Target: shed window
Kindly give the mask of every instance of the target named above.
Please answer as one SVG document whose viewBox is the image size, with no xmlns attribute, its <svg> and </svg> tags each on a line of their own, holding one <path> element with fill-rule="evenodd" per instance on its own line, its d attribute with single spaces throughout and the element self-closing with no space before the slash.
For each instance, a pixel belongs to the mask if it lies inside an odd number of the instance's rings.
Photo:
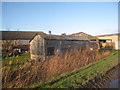
<svg viewBox="0 0 120 90">
<path fill-rule="evenodd" d="M 47 47 L 47 55 L 50 55 L 48 56 L 53 55 L 54 55 L 54 47 Z"/>
</svg>

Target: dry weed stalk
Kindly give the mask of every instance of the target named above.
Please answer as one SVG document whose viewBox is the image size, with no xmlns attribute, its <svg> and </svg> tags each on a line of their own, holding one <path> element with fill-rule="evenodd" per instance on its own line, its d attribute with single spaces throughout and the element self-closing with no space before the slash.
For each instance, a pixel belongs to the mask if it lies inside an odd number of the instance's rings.
<svg viewBox="0 0 120 90">
<path fill-rule="evenodd" d="M 3 76 L 2 78 L 3 82 L 3 84 L 2 82 L 4 88 L 18 87 L 22 87 L 30 85 L 41 81 L 45 81 L 57 76 L 63 73 L 72 71 L 89 64 L 99 59 L 109 55 L 111 53 L 108 51 L 102 53 L 98 53 L 98 51 L 82 50 L 72 50 L 60 56 L 56 55 L 52 56 L 51 57 L 49 60 L 41 61 L 26 61 L 24 65 L 19 68 L 16 68 L 11 71 L 9 67 L 8 66 L 8 70 L 2 72 Z"/>
</svg>

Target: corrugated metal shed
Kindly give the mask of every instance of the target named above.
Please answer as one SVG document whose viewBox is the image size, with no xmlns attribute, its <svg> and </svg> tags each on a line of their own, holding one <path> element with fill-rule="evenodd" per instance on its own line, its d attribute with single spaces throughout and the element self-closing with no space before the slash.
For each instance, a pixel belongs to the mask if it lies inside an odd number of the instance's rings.
<svg viewBox="0 0 120 90">
<path fill-rule="evenodd" d="M 32 38 L 30 42 L 30 47 L 31 59 L 35 59 L 36 60 L 38 59 L 45 60 L 46 56 L 49 56 L 57 54 L 59 55 L 63 54 L 67 51 L 69 50 L 82 49 L 89 49 L 89 41 L 90 41 L 87 37 L 77 36 L 73 36 L 59 35 L 45 34 L 47 35 L 41 34 L 37 34 L 34 38 L 33 36 L 33 40 Z"/>
</svg>

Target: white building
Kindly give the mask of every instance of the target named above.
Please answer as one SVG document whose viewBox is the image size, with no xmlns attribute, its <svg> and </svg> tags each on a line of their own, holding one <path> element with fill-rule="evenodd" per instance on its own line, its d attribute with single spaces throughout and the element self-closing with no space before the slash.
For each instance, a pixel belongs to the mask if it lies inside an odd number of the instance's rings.
<svg viewBox="0 0 120 90">
<path fill-rule="evenodd" d="M 115 44 L 114 47 L 116 50 L 120 49 L 120 37 L 119 36 L 120 34 L 105 34 L 107 35 L 102 35 L 96 36 L 100 39 L 111 39 L 114 44 Z"/>
</svg>

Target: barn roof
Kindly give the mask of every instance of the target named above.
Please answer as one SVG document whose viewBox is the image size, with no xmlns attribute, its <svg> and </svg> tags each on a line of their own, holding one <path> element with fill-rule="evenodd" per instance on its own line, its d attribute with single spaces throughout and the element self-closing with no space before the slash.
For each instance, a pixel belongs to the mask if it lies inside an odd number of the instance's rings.
<svg viewBox="0 0 120 90">
<path fill-rule="evenodd" d="M 37 34 L 46 34 L 43 32 L 38 32 L 26 31 L 0 31 L 0 34 L 2 32 L 2 40 L 30 40 Z"/>
<path fill-rule="evenodd" d="M 93 36 L 83 32 L 77 32 L 79 33 L 74 33 L 67 36 L 80 36 L 87 37 L 89 39 L 99 39 L 95 36 Z"/>
<path fill-rule="evenodd" d="M 120 35 L 120 33 L 117 33 L 113 34 L 109 34 L 101 35 L 97 35 L 97 37 L 102 37 L 109 36 L 113 36 Z"/>
<path fill-rule="evenodd" d="M 40 35 L 42 34 L 37 34 L 39 35 L 45 39 L 54 40 L 90 40 L 88 38 L 80 36 L 72 36 L 60 35 L 47 35 L 49 34 L 43 35 L 44 34 Z"/>
</svg>

